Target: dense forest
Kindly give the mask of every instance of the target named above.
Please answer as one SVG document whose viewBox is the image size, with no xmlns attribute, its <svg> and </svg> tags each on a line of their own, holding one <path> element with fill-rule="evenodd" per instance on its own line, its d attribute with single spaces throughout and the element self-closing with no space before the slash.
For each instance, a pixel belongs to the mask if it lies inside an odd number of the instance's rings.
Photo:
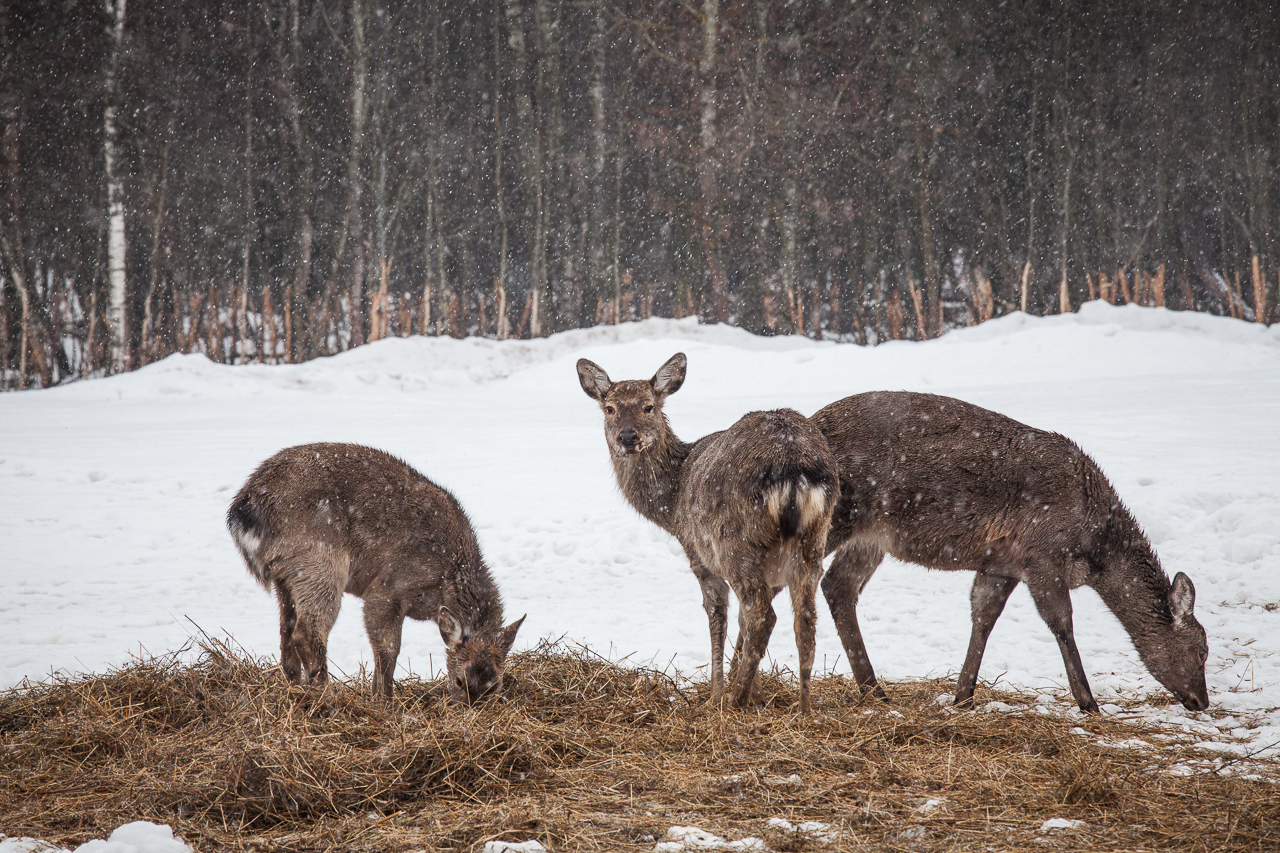
<svg viewBox="0 0 1280 853">
<path fill-rule="evenodd" d="M 297 362 L 393 335 L 525 337 L 658 315 L 731 323 L 760 334 L 799 334 L 871 344 L 894 338 L 925 338 L 1009 312 L 1064 313 L 1095 297 L 1272 322 L 1280 316 L 1280 14 L 1272 2 L 849 2 L 841 0 L 277 0 L 0 0 L 0 388 L 34 387 L 133 369 L 175 352 L 202 352 L 218 362 Z"/>
</svg>

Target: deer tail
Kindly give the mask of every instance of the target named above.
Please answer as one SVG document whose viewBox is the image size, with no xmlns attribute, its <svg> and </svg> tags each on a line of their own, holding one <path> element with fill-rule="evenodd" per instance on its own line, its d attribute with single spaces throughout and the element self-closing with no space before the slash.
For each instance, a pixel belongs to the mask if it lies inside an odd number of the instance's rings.
<svg viewBox="0 0 1280 853">
<path fill-rule="evenodd" d="M 781 537 L 786 540 L 796 537 L 826 515 L 837 491 L 835 479 L 830 472 L 822 467 L 795 463 L 774 463 L 766 472 L 762 486 L 765 505 L 777 522 Z"/>
<path fill-rule="evenodd" d="M 233 539 L 255 579 L 263 586 L 269 589 L 270 583 L 270 570 L 260 557 L 267 533 L 263 522 L 247 493 L 242 492 L 232 503 L 228 510 L 226 519 L 227 525 Z"/>
</svg>

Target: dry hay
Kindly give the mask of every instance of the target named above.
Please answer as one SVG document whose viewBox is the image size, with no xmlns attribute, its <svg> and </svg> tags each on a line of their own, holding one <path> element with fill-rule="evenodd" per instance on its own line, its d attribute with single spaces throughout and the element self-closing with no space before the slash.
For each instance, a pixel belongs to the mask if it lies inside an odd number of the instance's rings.
<svg viewBox="0 0 1280 853">
<path fill-rule="evenodd" d="M 585 650 L 548 646 L 511 657 L 506 701 L 473 710 L 447 705 L 440 682 L 405 679 L 391 711 L 370 699 L 367 680 L 336 683 L 323 693 L 287 686 L 278 669 L 211 642 L 192 665 L 173 657 L 139 661 L 107 675 L 71 679 L 0 693 L 0 831 L 75 845 L 137 818 L 168 824 L 198 850 L 478 850 L 487 839 L 537 839 L 552 850 L 651 850 L 673 824 L 699 826 L 727 838 L 762 837 L 774 850 L 996 850 L 1041 847 L 1075 849 L 1275 850 L 1280 844 L 1280 766 L 1255 761 L 1248 777 L 1226 772 L 1191 743 L 1115 718 L 1071 720 L 1038 713 L 957 712 L 935 701 L 953 685 L 935 680 L 890 684 L 891 707 L 865 698 L 843 677 L 814 680 L 815 713 L 803 720 L 793 714 L 794 682 L 785 672 L 761 675 L 763 705 L 746 713 L 711 710 L 705 703 L 707 689 L 650 669 L 616 665 Z M 840 833 L 830 841 L 766 826 L 771 817 L 828 823 Z M 1085 825 L 1065 834 L 1040 830 L 1051 817 L 1081 820 Z M 1034 697 L 984 690 L 979 699 L 1034 704 Z M 1142 749 L 1102 745 L 1137 738 L 1152 744 Z"/>
</svg>

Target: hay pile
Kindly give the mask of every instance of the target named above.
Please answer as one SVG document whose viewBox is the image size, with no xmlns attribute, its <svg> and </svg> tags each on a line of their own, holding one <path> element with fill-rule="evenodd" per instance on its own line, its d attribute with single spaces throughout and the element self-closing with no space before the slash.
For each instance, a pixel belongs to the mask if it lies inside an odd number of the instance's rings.
<svg viewBox="0 0 1280 853">
<path fill-rule="evenodd" d="M 166 659 L 143 660 L 112 673 L 0 694 L 0 831 L 75 845 L 137 818 L 168 824 L 198 850 L 479 850 L 488 839 L 539 840 L 550 850 L 652 850 L 672 826 L 697 826 L 732 840 L 755 835 L 776 850 L 967 850 L 1042 847 L 1072 849 L 1274 850 L 1280 847 L 1280 768 L 1274 763 L 1251 766 L 1251 778 L 1199 769 L 1207 758 L 1191 744 L 1114 719 L 1068 721 L 1033 713 L 957 713 L 934 700 L 953 685 L 927 681 L 887 685 L 896 702 L 891 707 L 865 699 L 842 677 L 815 679 L 815 714 L 799 720 L 793 712 L 795 680 L 776 674 L 762 674 L 764 705 L 749 712 L 720 712 L 705 706 L 705 685 L 692 686 L 656 671 L 613 664 L 586 651 L 547 646 L 511 658 L 506 702 L 472 710 L 448 705 L 439 682 L 401 681 L 393 710 L 371 701 L 366 682 L 336 683 L 323 695 L 287 685 L 279 671 L 218 644 L 209 644 L 193 666 Z M 767 824 L 774 817 L 830 824 L 827 838 Z M 1054 832 L 1041 826 L 1054 817 L 1085 821 L 1076 829 Z M 1029 697 L 983 691 L 979 701 L 1033 702 Z M 1150 741 L 1148 749 L 1107 747 L 1099 741 Z"/>
</svg>

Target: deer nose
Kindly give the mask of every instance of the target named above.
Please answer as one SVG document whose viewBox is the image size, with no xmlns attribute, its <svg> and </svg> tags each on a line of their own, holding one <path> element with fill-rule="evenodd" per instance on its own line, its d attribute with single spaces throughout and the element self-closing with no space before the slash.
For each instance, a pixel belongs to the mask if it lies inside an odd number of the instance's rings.
<svg viewBox="0 0 1280 853">
<path fill-rule="evenodd" d="M 618 440 L 620 444 L 629 449 L 633 448 L 638 442 L 639 438 L 637 432 L 632 428 L 627 428 L 620 431 L 618 435 Z"/>
</svg>

